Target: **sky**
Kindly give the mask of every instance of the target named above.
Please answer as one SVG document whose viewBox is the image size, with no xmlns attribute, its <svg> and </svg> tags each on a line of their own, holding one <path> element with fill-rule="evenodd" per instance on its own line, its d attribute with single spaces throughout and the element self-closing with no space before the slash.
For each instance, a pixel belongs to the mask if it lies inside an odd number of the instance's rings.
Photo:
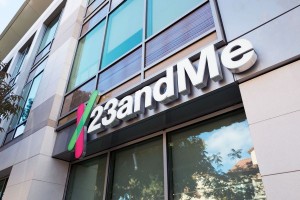
<svg viewBox="0 0 300 200">
<path fill-rule="evenodd" d="M 0 0 L 0 33 L 2 33 L 5 28 L 25 1 L 26 0 Z"/>
<path fill-rule="evenodd" d="M 237 122 L 232 124 L 228 126 L 224 126 L 220 128 L 210 132 L 204 132 L 198 136 L 205 141 L 206 149 L 208 155 L 211 155 L 219 153 L 222 158 L 222 162 L 223 166 L 219 168 L 224 172 L 227 173 L 238 161 L 246 158 L 250 158 L 248 151 L 251 147 L 253 147 L 251 139 L 247 121 L 246 120 L 242 122 Z M 228 157 L 228 155 L 231 151 L 231 149 L 239 150 L 240 148 L 242 151 L 242 155 L 241 153 L 242 158 L 233 160 Z M 212 165 L 217 168 L 214 164 Z"/>
</svg>

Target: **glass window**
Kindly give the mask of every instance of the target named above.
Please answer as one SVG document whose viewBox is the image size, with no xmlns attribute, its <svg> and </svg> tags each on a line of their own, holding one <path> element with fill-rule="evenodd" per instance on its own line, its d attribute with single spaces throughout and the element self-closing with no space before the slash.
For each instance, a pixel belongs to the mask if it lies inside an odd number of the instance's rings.
<svg viewBox="0 0 300 200">
<path fill-rule="evenodd" d="M 47 63 L 47 59 L 43 60 L 36 68 L 35 66 L 35 69 L 31 71 L 27 80 L 27 82 L 29 82 L 41 72 L 45 67 Z"/>
<path fill-rule="evenodd" d="M 92 18 L 83 25 L 82 29 L 81 36 L 85 34 L 90 30 L 103 19 L 105 18 L 108 12 L 108 9 L 109 5 L 107 4 L 96 13 Z"/>
<path fill-rule="evenodd" d="M 160 139 L 156 139 L 146 143 L 134 145 L 124 150 L 121 150 L 115 153 L 114 171 L 113 180 L 111 199 L 116 200 L 140 199 L 142 200 L 151 199 L 155 200 L 164 199 L 163 164 L 163 145 L 161 137 Z"/>
<path fill-rule="evenodd" d="M 41 51 L 36 57 L 34 63 L 35 64 L 31 67 L 34 68 L 37 63 L 45 56 L 48 54 L 51 48 L 51 43 L 50 43 L 42 50 Z"/>
<path fill-rule="evenodd" d="M 54 38 L 58 24 L 59 19 L 60 15 L 58 15 L 48 26 L 45 33 L 38 52 L 39 52 L 43 49 L 50 43 L 51 43 Z"/>
<path fill-rule="evenodd" d="M 21 97 L 22 95 L 22 99 L 21 99 L 19 104 L 21 108 L 23 108 L 25 104 L 28 94 L 30 90 L 30 85 L 32 84 L 28 83 L 30 84 L 26 84 L 23 89 L 22 92 Z M 18 123 L 21 112 L 19 110 L 19 113 L 13 116 L 13 117 L 10 123 L 8 131 L 9 130 L 11 130 L 15 128 Z"/>
<path fill-rule="evenodd" d="M 106 67 L 119 57 L 123 55 L 137 45 L 142 42 L 143 24 L 143 0 L 129 0 L 125 2 L 111 14 L 110 13 L 108 24 L 104 50 L 102 62 L 101 67 L 102 69 Z"/>
<path fill-rule="evenodd" d="M 103 199 L 104 186 L 106 169 L 106 160 L 107 160 L 106 156 L 102 156 L 104 157 L 99 157 L 73 165 L 71 171 L 70 175 L 69 186 L 67 190 L 66 197 L 67 200 L 90 200 Z"/>
<path fill-rule="evenodd" d="M 255 156 L 255 152 L 253 146 L 250 136 L 248 125 L 244 113 L 234 113 L 213 119 L 198 125 L 177 131 L 173 134 L 171 134 L 168 146 L 171 155 L 172 177 L 173 189 L 172 193 L 174 199 L 240 199 L 265 199 L 265 195 L 259 170 Z"/>
<path fill-rule="evenodd" d="M 104 36 L 105 20 L 98 25 L 90 32 L 80 40 L 75 57 L 71 75 L 70 78 L 68 87 L 68 91 L 72 90 L 74 88 L 82 83 L 96 74 L 99 68 L 99 65 L 102 47 L 103 39 Z"/>
<path fill-rule="evenodd" d="M 25 59 L 29 49 L 29 46 L 25 48 L 25 51 L 24 49 L 21 53 L 20 51 L 20 57 L 19 55 L 18 61 L 13 72 L 12 77 L 13 79 L 18 73 L 19 72 L 20 72 L 23 66 L 23 63 Z"/>
<path fill-rule="evenodd" d="M 23 134 L 23 133 L 25 129 L 25 124 L 23 124 L 17 128 L 15 132 L 14 137 L 15 138 Z"/>
<path fill-rule="evenodd" d="M 113 65 L 111 66 L 109 70 L 105 70 L 104 72 L 100 73 L 98 83 L 98 92 L 103 93 L 110 89 L 114 86 L 123 82 L 135 74 L 140 71 L 142 58 L 142 50 L 143 49 L 139 48 L 117 62 Z"/>
<path fill-rule="evenodd" d="M 148 37 L 158 32 L 185 14 L 189 11 L 197 6 L 202 0 L 183 0 L 185 1 L 179 0 L 148 0 L 147 3 L 147 37 Z"/>
<path fill-rule="evenodd" d="M 27 119 L 33 103 L 35 97 L 37 92 L 42 75 L 42 73 L 40 73 L 33 81 L 31 88 L 25 103 L 21 116 L 19 120 L 19 124 L 23 122 Z"/>
<path fill-rule="evenodd" d="M 2 179 L 4 180 L 0 180 L 0 199 L 2 199 L 5 189 L 7 181 L 7 179 Z"/>
<path fill-rule="evenodd" d="M 78 107 L 80 104 L 85 102 L 88 101 L 93 90 L 95 90 L 96 86 L 96 80 L 95 78 L 90 81 L 86 83 L 82 86 L 67 96 L 66 96 L 64 101 L 61 116 L 62 114 L 62 116 L 66 114 L 70 111 Z"/>
<path fill-rule="evenodd" d="M 112 10 L 118 6 L 118 5 L 124 1 L 125 0 L 111 0 L 111 6 L 110 10 Z"/>
<path fill-rule="evenodd" d="M 104 1 L 105 0 L 97 0 L 93 1 L 90 1 L 89 4 L 90 4 L 87 9 L 86 16 L 88 16 L 101 5 Z"/>
</svg>

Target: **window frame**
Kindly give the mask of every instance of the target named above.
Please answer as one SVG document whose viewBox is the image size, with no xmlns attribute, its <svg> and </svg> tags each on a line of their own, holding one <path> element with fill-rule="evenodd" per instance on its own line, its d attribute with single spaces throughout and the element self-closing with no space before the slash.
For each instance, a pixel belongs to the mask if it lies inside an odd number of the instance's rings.
<svg viewBox="0 0 300 200">
<path fill-rule="evenodd" d="M 102 54 L 98 66 L 98 70 L 95 75 L 68 91 L 68 87 L 65 88 L 64 98 L 85 84 L 92 79 L 95 78 L 97 79 L 96 89 L 97 89 L 99 77 L 104 71 L 108 70 L 118 62 L 132 53 L 136 50 L 141 47 L 142 49 L 142 61 L 141 70 L 135 74 L 121 81 L 116 85 L 109 88 L 104 92 L 100 95 L 105 95 L 119 86 L 135 78 L 136 76 L 141 75 L 141 82 L 145 81 L 145 72 L 154 66 L 159 62 L 175 54 L 190 45 L 190 43 L 187 44 L 178 48 L 156 62 L 149 65 L 150 66 L 145 66 L 146 62 L 145 51 L 147 41 L 148 42 L 152 39 L 159 35 L 167 29 L 184 18 L 186 16 L 190 14 L 204 5 L 209 3 L 211 6 L 211 10 L 214 20 L 217 21 L 218 12 L 215 9 L 216 6 L 214 0 L 202 0 L 199 4 L 182 15 L 177 17 L 176 19 L 162 29 L 156 33 L 147 38 L 146 34 L 147 22 L 147 0 L 144 0 L 143 26 L 142 41 L 137 45 L 116 59 L 111 63 L 106 66 L 105 68 L 101 69 L 101 65 L 103 57 L 105 42 L 107 31 L 109 15 L 121 6 L 127 0 L 123 0 L 115 7 L 107 12 L 105 16 L 88 31 L 84 35 L 79 36 L 77 44 L 75 53 L 73 54 L 72 67 L 73 68 L 75 57 L 80 40 L 100 23 L 104 20 L 106 20 L 105 24 L 104 37 L 102 47 Z M 99 6 L 92 11 L 90 15 L 84 17 L 80 32 L 81 34 L 83 27 L 83 25 L 93 18 L 99 12 L 106 6 L 108 5 L 110 9 L 113 0 L 104 0 Z M 213 32 L 220 32 L 216 25 L 211 31 L 199 36 L 196 40 L 192 41 L 191 40 L 191 44 L 205 37 Z M 64 118 L 76 111 L 78 109 L 73 109 L 63 115 L 62 114 L 63 103 L 61 103 L 60 110 L 60 114 L 58 120 L 59 121 Z M 71 76 L 72 68 L 69 73 L 68 80 L 68 84 Z M 135 88 L 138 85 L 134 85 Z M 97 1 L 95 0 L 90 3 Z M 85 101 L 81 103 L 86 103 Z"/>
<path fill-rule="evenodd" d="M 4 184 L 2 188 L 0 188 L 1 193 L 0 198 L 1 200 L 3 196 L 8 182 L 8 178 L 10 177 L 2 177 L 1 179 L 0 177 L 0 181 L 3 181 L 4 179 Z"/>
</svg>

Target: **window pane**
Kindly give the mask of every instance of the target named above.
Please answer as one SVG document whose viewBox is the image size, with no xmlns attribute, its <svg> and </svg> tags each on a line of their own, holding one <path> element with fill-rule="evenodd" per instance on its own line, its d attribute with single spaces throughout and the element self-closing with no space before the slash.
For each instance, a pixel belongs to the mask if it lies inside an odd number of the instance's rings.
<svg viewBox="0 0 300 200">
<path fill-rule="evenodd" d="M 105 67 L 137 45 L 142 42 L 142 35 L 143 29 L 142 31 L 143 21 L 143 0 L 129 0 L 125 2 L 110 15 L 108 25 L 103 57 L 102 61 L 101 68 L 105 68 Z"/>
<path fill-rule="evenodd" d="M 63 116 L 64 115 L 75 108 L 77 108 L 80 104 L 85 102 L 89 100 L 91 92 L 94 90 L 95 90 L 96 84 L 96 80 L 94 77 L 94 79 L 90 81 L 73 92 L 67 96 L 65 98 L 63 106 L 61 115 Z"/>
<path fill-rule="evenodd" d="M 27 81 L 28 82 L 29 82 L 42 71 L 45 67 L 47 63 L 47 59 L 44 60 L 30 73 L 28 78 Z"/>
<path fill-rule="evenodd" d="M 20 123 L 24 122 L 27 119 L 31 108 L 35 97 L 37 92 L 42 75 L 42 73 L 38 75 L 33 81 L 30 91 L 26 100 L 26 102 L 23 109 L 19 122 Z"/>
<path fill-rule="evenodd" d="M 99 67 L 98 67 L 100 59 L 102 47 L 104 32 L 104 30 L 105 20 L 98 25 L 90 32 L 80 40 L 75 57 L 74 63 L 68 87 L 68 91 L 72 90 L 75 87 L 79 85 L 96 74 L 98 70 Z"/>
<path fill-rule="evenodd" d="M 14 135 L 14 131 L 16 130 L 14 130 L 8 133 L 7 134 L 5 139 L 4 144 L 6 144 L 12 140 Z"/>
<path fill-rule="evenodd" d="M 169 145 L 170 150 L 172 157 L 173 189 L 173 195 L 174 199 L 188 199 L 193 198 L 200 199 L 265 199 L 265 195 L 252 143 L 247 122 L 244 113 L 236 112 L 221 117 L 210 120 L 199 125 L 181 130 L 171 135 Z"/>
<path fill-rule="evenodd" d="M 105 0 L 96 0 L 90 5 L 89 6 L 87 9 L 86 16 L 88 16 L 101 5 L 104 1 Z M 89 3 L 91 3 L 90 1 Z"/>
<path fill-rule="evenodd" d="M 25 124 L 24 124 L 20 126 L 16 129 L 15 135 L 14 133 L 14 138 L 15 138 L 23 134 L 25 129 Z"/>
<path fill-rule="evenodd" d="M 139 71 L 140 71 L 142 58 L 142 52 L 141 48 L 139 48 L 113 65 L 109 70 L 105 70 L 104 72 L 100 74 L 98 82 L 98 92 L 103 93 L 110 89 L 114 86 L 123 82 L 127 79 L 135 74 Z"/>
<path fill-rule="evenodd" d="M 151 199 L 155 200 L 164 199 L 163 170 L 163 146 L 162 139 L 157 139 L 147 143 L 134 145 L 127 149 L 120 151 L 116 152 L 115 157 L 115 166 L 113 179 L 113 188 L 111 196 L 113 200 L 141 199 Z"/>
<path fill-rule="evenodd" d="M 14 70 L 12 76 L 10 77 L 14 78 L 22 68 L 23 67 L 23 63 L 25 59 L 29 49 L 29 47 L 28 47 L 23 51 L 21 52 L 17 63 Z"/>
<path fill-rule="evenodd" d="M 73 165 L 71 170 L 69 184 L 67 191 L 66 198 L 68 200 L 90 200 L 103 199 L 104 183 L 105 182 L 106 156 L 102 157 L 99 157 L 86 161 Z"/>
<path fill-rule="evenodd" d="M 36 56 L 33 67 L 32 68 L 46 55 L 48 54 L 51 48 L 51 44 L 50 43 L 42 50 L 41 51 L 41 52 Z"/>
<path fill-rule="evenodd" d="M 2 199 L 3 194 L 4 194 L 6 182 L 6 179 L 2 179 L 4 180 L 0 180 L 0 199 Z"/>
<path fill-rule="evenodd" d="M 108 12 L 108 7 L 109 7 L 107 3 L 102 9 L 101 7 L 101 10 L 96 13 L 92 18 L 83 25 L 81 35 L 84 35 L 85 34 L 90 30 L 105 17 Z"/>
<path fill-rule="evenodd" d="M 148 0 L 147 11 L 147 37 L 148 37 L 158 32 L 164 28 L 165 27 L 169 25 L 177 19 L 181 17 L 189 11 L 197 6 L 202 0 L 183 0 L 185 1 L 179 0 Z"/>
<path fill-rule="evenodd" d="M 21 108 L 23 108 L 25 104 L 28 94 L 29 93 L 31 84 L 26 84 L 28 85 L 25 85 L 22 91 L 22 99 L 21 99 L 19 104 Z M 9 130 L 10 130 L 16 127 L 17 124 L 19 120 L 20 114 L 21 116 L 21 111 L 19 111 L 19 113 L 13 116 L 13 117 L 10 123 L 8 131 Z"/>
<path fill-rule="evenodd" d="M 46 48 L 46 45 L 50 43 L 54 38 L 58 24 L 59 19 L 60 15 L 58 15 L 48 26 L 45 33 L 39 49 L 39 53 L 45 46 Z"/>
</svg>

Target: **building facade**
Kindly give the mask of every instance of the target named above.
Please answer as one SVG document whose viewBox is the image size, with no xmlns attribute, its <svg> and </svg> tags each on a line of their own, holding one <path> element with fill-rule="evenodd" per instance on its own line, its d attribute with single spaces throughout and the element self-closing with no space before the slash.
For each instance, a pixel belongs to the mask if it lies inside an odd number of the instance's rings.
<svg viewBox="0 0 300 200">
<path fill-rule="evenodd" d="M 14 86 L 14 93 L 22 96 L 20 112 L 0 125 L 6 130 L 0 134 L 0 199 L 6 200 L 107 199 L 127 200 L 132 199 L 198 199 L 202 200 L 221 199 L 284 199 L 299 200 L 300 196 L 298 189 L 300 185 L 300 160 L 296 154 L 299 150 L 300 98 L 300 0 L 248 0 L 244 1 L 224 0 L 84 0 L 75 1 L 65 0 L 46 1 L 40 4 L 33 0 L 29 0 L 2 34 L 0 43 L 1 59 L 9 65 L 8 72 L 12 75 L 7 81 Z M 18 37 L 12 34 L 18 31 Z"/>
</svg>

